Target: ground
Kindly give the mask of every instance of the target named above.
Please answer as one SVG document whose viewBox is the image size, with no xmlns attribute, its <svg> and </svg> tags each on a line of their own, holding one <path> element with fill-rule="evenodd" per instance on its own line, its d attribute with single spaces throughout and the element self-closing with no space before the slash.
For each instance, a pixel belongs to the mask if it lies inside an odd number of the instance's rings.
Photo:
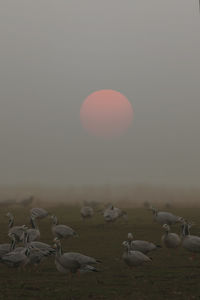
<svg viewBox="0 0 200 300">
<path fill-rule="evenodd" d="M 192 255 L 181 248 L 170 252 L 163 248 L 151 253 L 153 261 L 147 265 L 131 269 L 128 268 L 121 259 L 123 251 L 121 244 L 126 238 L 128 232 L 132 232 L 135 238 L 148 240 L 160 244 L 161 235 L 163 234 L 162 228 L 152 220 L 152 214 L 144 208 L 130 208 L 126 210 L 128 214 L 128 220 L 120 220 L 112 224 L 105 224 L 102 215 L 96 214 L 91 220 L 82 220 L 80 217 L 80 207 L 76 206 L 60 205 L 49 208 L 51 213 L 57 215 L 61 224 L 67 224 L 76 230 L 79 234 L 79 238 L 72 238 L 63 242 L 63 248 L 65 252 L 70 251 L 80 252 L 100 259 L 103 263 L 98 266 L 100 273 L 89 273 L 71 278 L 58 272 L 55 267 L 54 258 L 47 259 L 44 263 L 40 265 L 38 272 L 29 270 L 22 271 L 20 272 L 2 265 L 0 267 L 0 299 L 32 300 L 45 299 L 73 300 L 84 299 L 113 299 L 117 300 L 126 299 L 142 300 L 143 299 L 153 300 L 162 299 L 200 299 L 200 253 L 194 261 L 188 258 Z M 8 221 L 5 215 L 8 209 L 15 214 L 15 224 L 27 224 L 29 220 L 29 208 L 14 206 L 1 208 L 0 215 L 0 225 L 1 229 L 0 238 L 1 243 L 7 242 Z M 196 223 L 192 229 L 192 233 L 198 235 L 199 234 L 199 208 L 184 208 L 170 208 L 171 211 Z M 51 220 L 49 218 L 39 221 L 39 225 L 41 232 L 41 240 L 52 245 Z M 173 231 L 179 232 L 178 226 L 174 226 Z"/>
</svg>

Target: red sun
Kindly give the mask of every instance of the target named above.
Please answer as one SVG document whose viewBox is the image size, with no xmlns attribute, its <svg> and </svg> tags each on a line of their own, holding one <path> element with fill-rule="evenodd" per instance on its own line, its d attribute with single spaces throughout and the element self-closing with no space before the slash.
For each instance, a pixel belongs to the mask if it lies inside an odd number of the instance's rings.
<svg viewBox="0 0 200 300">
<path fill-rule="evenodd" d="M 112 90 L 99 90 L 91 94 L 86 98 L 81 107 L 80 114 L 81 121 L 83 126 L 87 131 L 93 135 L 107 138 L 111 137 L 115 137 L 120 135 L 124 133 L 130 126 L 132 122 L 133 118 L 133 110 L 132 106 L 126 97 L 119 92 Z"/>
</svg>

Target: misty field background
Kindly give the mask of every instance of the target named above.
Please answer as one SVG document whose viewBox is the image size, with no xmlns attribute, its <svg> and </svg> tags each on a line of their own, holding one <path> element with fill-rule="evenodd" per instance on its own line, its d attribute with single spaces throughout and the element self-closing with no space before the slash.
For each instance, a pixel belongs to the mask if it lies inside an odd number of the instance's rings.
<svg viewBox="0 0 200 300">
<path fill-rule="evenodd" d="M 0 243 L 8 242 L 8 220 L 5 215 L 9 211 L 15 215 L 15 225 L 29 224 L 30 208 L 36 206 L 45 208 L 52 214 L 57 215 L 59 222 L 70 226 L 78 232 L 80 238 L 72 238 L 62 242 L 64 252 L 71 251 L 80 252 L 100 259 L 104 262 L 98 266 L 100 273 L 90 273 L 71 278 L 58 272 L 55 266 L 53 257 L 43 262 L 39 267 L 38 271 L 31 271 L 29 267 L 24 271 L 20 271 L 0 265 L 0 299 L 108 299 L 189 299 L 200 299 L 200 259 L 199 254 L 193 262 L 188 258 L 192 255 L 181 248 L 174 251 L 169 251 L 163 248 L 149 254 L 153 259 L 152 263 L 141 267 L 130 269 L 125 265 L 121 258 L 123 251 L 121 244 L 127 237 L 127 232 L 132 232 L 135 239 L 145 239 L 160 245 L 160 239 L 163 233 L 163 229 L 153 221 L 151 212 L 146 209 L 150 203 L 160 209 L 170 211 L 195 223 L 191 230 L 192 234 L 200 235 L 199 203 L 200 193 L 198 189 L 165 188 L 140 185 L 134 187 L 128 186 L 112 187 L 108 185 L 101 187 L 69 187 L 65 189 L 59 189 L 31 188 L 35 199 L 30 206 L 24 206 L 19 202 L 30 192 L 30 188 L 21 188 L 2 187 L 0 193 L 0 224 L 1 228 L 0 235 Z M 100 212 L 107 203 L 112 203 L 126 211 L 129 219 L 120 219 L 111 224 L 105 224 L 103 217 Z M 53 245 L 53 237 L 51 231 L 51 222 L 48 218 L 38 222 L 41 233 L 41 240 Z M 80 209 L 84 202 L 94 206 L 95 214 L 93 218 L 83 221 L 80 216 Z M 6 200 L 16 199 L 16 204 L 6 204 Z M 179 226 L 173 226 L 172 231 L 179 233 Z"/>
</svg>

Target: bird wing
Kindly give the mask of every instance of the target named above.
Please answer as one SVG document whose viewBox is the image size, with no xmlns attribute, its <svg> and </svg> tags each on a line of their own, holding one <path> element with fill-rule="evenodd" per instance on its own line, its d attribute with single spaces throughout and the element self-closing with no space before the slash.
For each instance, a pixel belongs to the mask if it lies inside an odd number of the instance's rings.
<svg viewBox="0 0 200 300">
<path fill-rule="evenodd" d="M 54 228 L 54 233 L 61 236 L 65 237 L 66 236 L 70 236 L 74 235 L 74 230 L 70 227 L 66 225 L 56 225 Z"/>
<path fill-rule="evenodd" d="M 7 263 L 14 266 L 15 265 L 19 264 L 25 257 L 25 255 L 23 253 L 19 252 L 11 252 L 9 253 L 8 253 L 2 257 L 2 261 L 3 263 Z"/>
<path fill-rule="evenodd" d="M 56 252 L 56 250 L 49 245 L 45 243 L 36 241 L 31 242 L 30 244 L 32 247 L 41 251 L 45 254 L 48 255 L 54 255 Z"/>
<path fill-rule="evenodd" d="M 185 240 L 189 242 L 189 247 L 192 251 L 196 252 L 200 252 L 200 237 L 196 236 L 189 236 L 188 239 Z"/>
<path fill-rule="evenodd" d="M 82 254 L 80 253 L 72 252 L 68 252 L 70 253 L 67 253 L 69 257 L 74 258 L 72 259 L 78 261 L 80 265 L 93 264 L 97 263 L 96 259 Z"/>
<path fill-rule="evenodd" d="M 36 229 L 28 229 L 27 231 L 29 238 L 29 240 L 30 242 L 34 241 L 40 237 L 40 234 L 38 230 Z"/>
<path fill-rule="evenodd" d="M 35 217 L 36 218 L 43 218 L 49 215 L 48 214 L 48 213 L 45 209 L 41 208 L 32 208 L 31 211 L 31 216 Z"/>
<path fill-rule="evenodd" d="M 130 251 L 131 256 L 136 260 L 139 261 L 148 262 L 152 260 L 147 256 L 141 252 L 139 251 Z"/>
<path fill-rule="evenodd" d="M 142 252 L 145 253 L 146 253 L 155 249 L 157 247 L 154 244 L 147 241 L 139 240 L 134 240 L 136 241 L 132 241 L 131 246 L 134 249 L 132 250 L 137 250 Z"/>
<path fill-rule="evenodd" d="M 0 258 L 9 252 L 10 250 L 11 245 L 9 244 L 1 244 L 0 247 Z"/>
</svg>

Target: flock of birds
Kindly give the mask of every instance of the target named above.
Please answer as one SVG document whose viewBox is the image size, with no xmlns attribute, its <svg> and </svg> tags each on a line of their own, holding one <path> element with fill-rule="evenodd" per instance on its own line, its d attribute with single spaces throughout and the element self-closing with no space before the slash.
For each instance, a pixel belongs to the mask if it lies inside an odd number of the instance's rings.
<svg viewBox="0 0 200 300">
<path fill-rule="evenodd" d="M 55 264 L 58 271 L 66 274 L 92 272 L 99 272 L 95 265 L 102 262 L 100 260 L 77 252 L 69 252 L 63 253 L 61 242 L 62 239 L 67 239 L 71 237 L 78 237 L 78 235 L 70 226 L 59 224 L 58 219 L 55 215 L 50 215 L 45 209 L 39 208 L 33 208 L 30 212 L 30 219 L 31 229 L 25 225 L 19 226 L 14 226 L 14 216 L 10 213 L 6 213 L 9 219 L 8 226 L 8 235 L 11 241 L 10 243 L 0 244 L 0 262 L 10 267 L 17 268 L 24 268 L 28 265 L 36 267 L 46 258 L 50 256 L 55 256 Z M 184 219 L 169 212 L 159 211 L 152 207 L 148 208 L 153 212 L 153 220 L 162 226 L 165 231 L 161 239 L 163 246 L 167 248 L 171 248 L 175 249 L 181 246 L 194 254 L 200 252 L 200 237 L 192 235 L 190 235 L 190 229 L 193 224 Z M 132 233 L 128 233 L 128 239 L 122 243 L 124 250 L 122 257 L 123 261 L 130 267 L 135 267 L 151 261 L 152 260 L 148 255 L 148 253 L 162 247 L 146 240 L 134 240 Z M 40 237 L 40 231 L 38 227 L 37 220 L 50 217 L 52 222 L 53 246 L 43 242 L 39 241 Z M 110 204 L 103 212 L 103 217 L 106 222 L 113 222 L 122 217 L 127 217 L 127 213 L 118 208 Z M 94 215 L 93 207 L 85 206 L 81 208 L 80 213 L 83 219 L 90 218 Z M 170 232 L 170 225 L 180 224 L 181 234 Z M 23 242 L 23 246 L 16 245 Z"/>
</svg>

